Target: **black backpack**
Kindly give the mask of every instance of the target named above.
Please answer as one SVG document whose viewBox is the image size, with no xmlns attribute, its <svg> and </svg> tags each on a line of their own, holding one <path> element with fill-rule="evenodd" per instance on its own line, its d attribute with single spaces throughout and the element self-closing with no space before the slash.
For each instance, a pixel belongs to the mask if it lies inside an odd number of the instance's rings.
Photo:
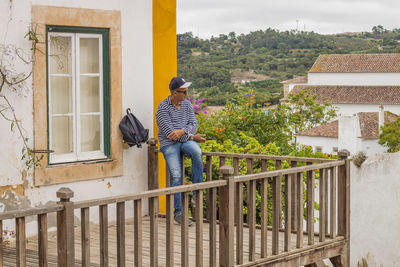
<svg viewBox="0 0 400 267">
<path fill-rule="evenodd" d="M 123 140 L 131 147 L 135 145 L 138 147 L 141 147 L 141 143 L 147 142 L 148 138 L 149 129 L 145 129 L 138 119 L 132 114 L 130 108 L 126 109 L 127 115 L 124 116 L 119 125 L 119 127 L 121 131 L 123 136 Z"/>
</svg>

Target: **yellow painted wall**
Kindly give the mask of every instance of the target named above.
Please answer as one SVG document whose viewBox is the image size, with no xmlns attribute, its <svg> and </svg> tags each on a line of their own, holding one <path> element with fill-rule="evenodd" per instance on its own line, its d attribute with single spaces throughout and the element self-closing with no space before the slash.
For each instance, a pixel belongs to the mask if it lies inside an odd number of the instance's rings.
<svg viewBox="0 0 400 267">
<path fill-rule="evenodd" d="M 176 76 L 177 72 L 177 60 L 176 25 L 176 0 L 153 0 L 153 59 L 154 107 L 153 115 L 154 117 L 154 135 L 157 139 L 158 129 L 156 123 L 155 114 L 158 104 L 170 94 L 168 86 L 172 77 Z M 163 189 L 166 185 L 165 162 L 161 153 L 159 153 L 159 187 Z M 161 197 L 159 203 L 159 212 L 165 214 L 165 197 Z"/>
</svg>

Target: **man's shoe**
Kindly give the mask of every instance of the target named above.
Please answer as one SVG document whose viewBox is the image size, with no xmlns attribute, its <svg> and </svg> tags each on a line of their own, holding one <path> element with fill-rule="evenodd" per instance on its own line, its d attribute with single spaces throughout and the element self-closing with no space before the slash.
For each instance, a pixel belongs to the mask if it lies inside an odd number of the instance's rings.
<svg viewBox="0 0 400 267">
<path fill-rule="evenodd" d="M 192 197 L 191 200 L 191 206 L 194 208 L 196 208 L 196 201 L 194 197 Z"/>
<path fill-rule="evenodd" d="M 191 206 L 190 204 L 191 213 L 193 218 L 196 219 L 195 217 L 196 207 L 196 202 L 194 198 L 191 198 L 190 201 Z"/>
<path fill-rule="evenodd" d="M 178 224 L 182 225 L 182 214 L 176 214 L 178 215 L 174 215 L 174 221 Z M 192 220 L 188 219 L 188 224 L 189 228 L 193 223 Z"/>
</svg>

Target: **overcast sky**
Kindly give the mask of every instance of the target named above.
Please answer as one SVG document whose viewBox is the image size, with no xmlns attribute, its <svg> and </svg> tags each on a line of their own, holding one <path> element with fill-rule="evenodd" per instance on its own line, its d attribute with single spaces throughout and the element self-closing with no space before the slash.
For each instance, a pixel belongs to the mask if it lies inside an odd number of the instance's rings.
<svg viewBox="0 0 400 267">
<path fill-rule="evenodd" d="M 331 33 L 369 31 L 376 25 L 381 25 L 387 29 L 400 28 L 400 0 L 273 0 L 177 0 L 177 32 L 182 33 L 191 31 L 194 35 L 203 38 L 208 38 L 212 36 L 217 36 L 221 33 L 227 34 L 232 31 L 238 34 L 262 29 L 273 28 L 281 31 L 294 29 L 312 31 L 320 33 Z"/>
</svg>

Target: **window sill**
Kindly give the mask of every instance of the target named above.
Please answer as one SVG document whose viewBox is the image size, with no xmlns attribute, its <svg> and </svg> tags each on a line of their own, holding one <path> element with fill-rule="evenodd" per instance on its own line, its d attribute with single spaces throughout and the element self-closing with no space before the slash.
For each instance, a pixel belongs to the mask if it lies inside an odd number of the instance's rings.
<svg viewBox="0 0 400 267">
<path fill-rule="evenodd" d="M 101 158 L 99 159 L 84 160 L 78 161 L 63 162 L 49 163 L 48 166 L 49 167 L 64 165 L 71 165 L 88 164 L 101 163 L 105 162 L 109 162 L 113 161 L 113 159 L 107 158 Z"/>
<path fill-rule="evenodd" d="M 73 182 L 90 180 L 97 179 L 114 177 L 123 175 L 122 159 L 119 160 L 115 159 L 101 159 L 103 160 L 98 160 L 78 162 L 58 164 L 45 166 L 40 166 L 35 168 L 35 186 L 39 186 L 52 185 Z"/>
</svg>

